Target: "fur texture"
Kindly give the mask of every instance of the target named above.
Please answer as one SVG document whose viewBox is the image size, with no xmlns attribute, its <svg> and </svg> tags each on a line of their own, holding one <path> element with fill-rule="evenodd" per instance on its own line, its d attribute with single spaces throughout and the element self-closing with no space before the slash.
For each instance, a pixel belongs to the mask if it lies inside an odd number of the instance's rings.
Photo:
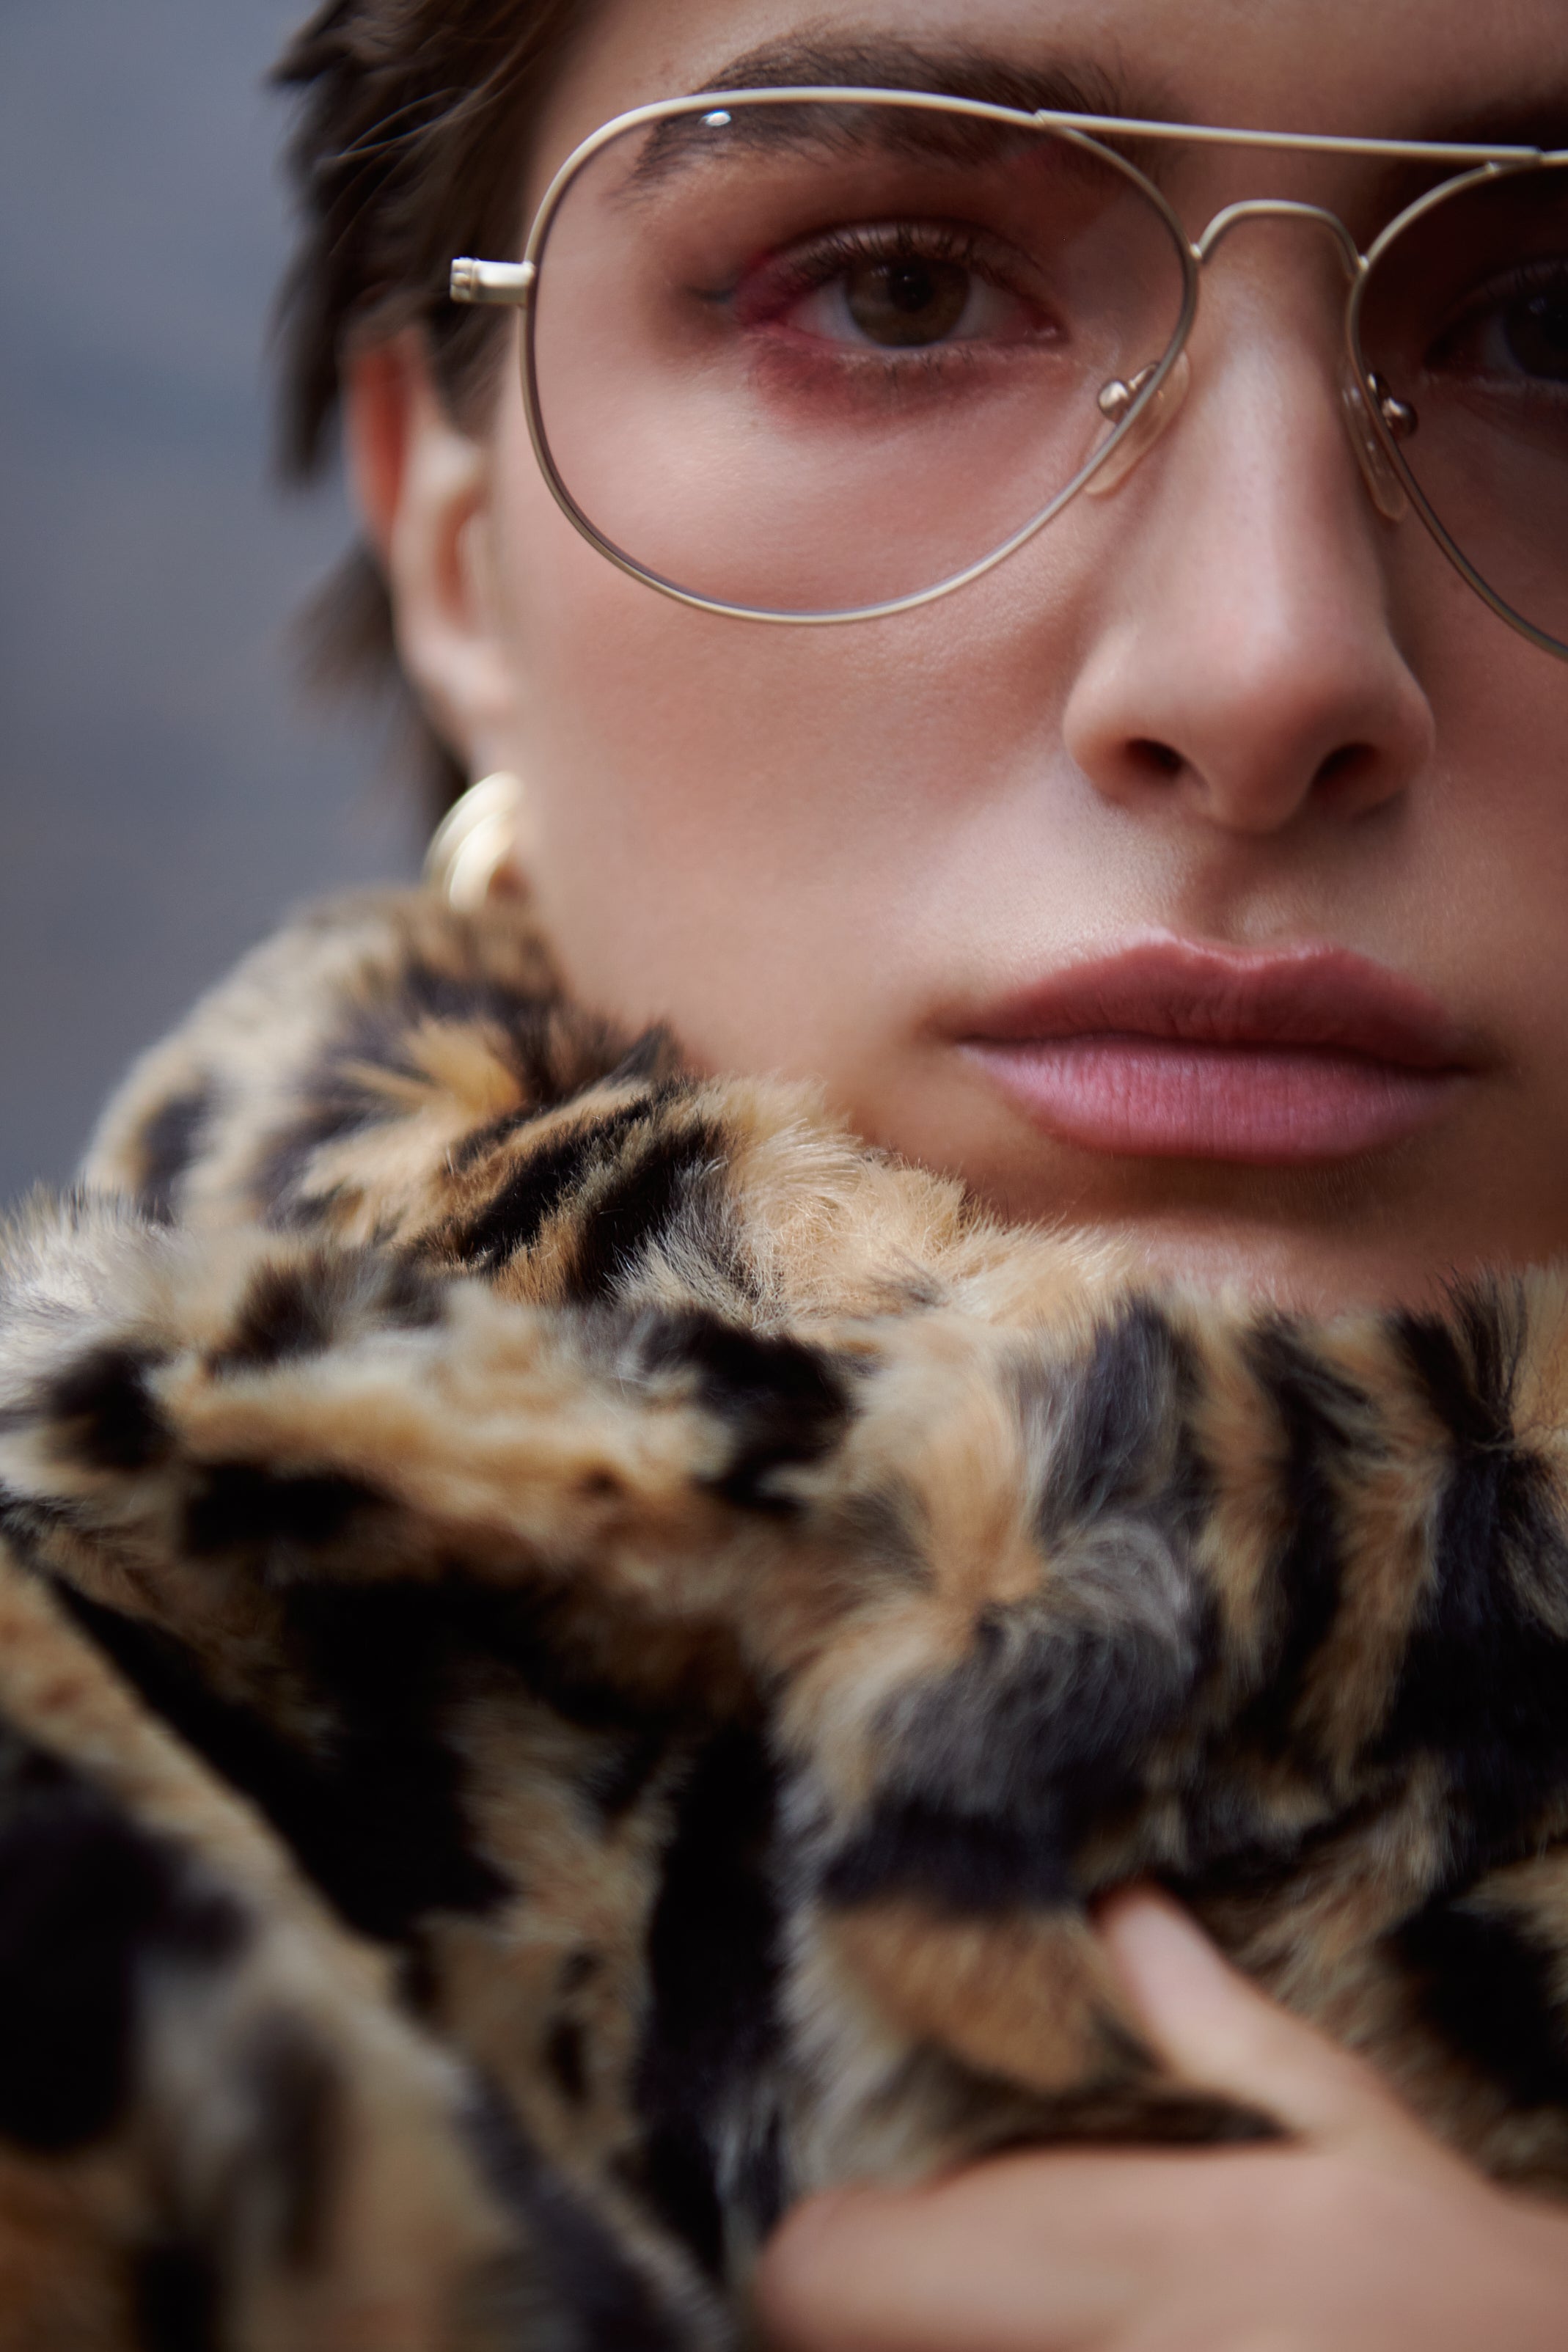
<svg viewBox="0 0 1568 2352">
<path fill-rule="evenodd" d="M 335 908 L 262 950 L 135 1074 L 107 1118 L 79 1195 L 21 1220 L 0 1266 L 0 2346 L 6 2351 L 700 2352 L 733 2342 L 756 2244 L 792 2197 L 855 2174 L 905 2177 L 1026 2138 L 1234 2138 L 1273 2126 L 1165 2079 L 1123 2011 L 1086 1916 L 1097 1892 L 1147 1872 L 1180 1890 L 1243 1966 L 1377 2063 L 1431 2123 L 1501 2178 L 1568 2189 L 1568 1286 L 1552 1272 L 1456 1296 L 1448 1313 L 1309 1326 L 1231 1301 L 1141 1291 L 1111 1256 L 986 1220 L 950 1184 L 863 1150 L 796 1089 L 685 1078 L 666 1040 L 618 1041 L 562 1003 L 542 949 L 513 918 L 470 924 L 416 897 Z"/>
</svg>

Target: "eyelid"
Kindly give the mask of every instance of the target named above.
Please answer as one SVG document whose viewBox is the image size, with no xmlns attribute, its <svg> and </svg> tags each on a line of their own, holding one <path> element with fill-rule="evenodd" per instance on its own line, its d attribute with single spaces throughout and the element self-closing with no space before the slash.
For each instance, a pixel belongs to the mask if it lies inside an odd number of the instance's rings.
<svg viewBox="0 0 1568 2352">
<path fill-rule="evenodd" d="M 1038 276 L 1021 249 L 968 224 L 923 220 L 847 224 L 817 232 L 763 258 L 743 271 L 730 292 L 731 300 L 741 297 L 748 285 L 787 298 L 797 298 L 826 283 L 849 266 L 907 257 L 952 262 L 1027 300 L 1029 278 L 1039 291 Z M 1005 259 L 1015 263 L 1011 270 L 1001 266 Z"/>
<path fill-rule="evenodd" d="M 1554 286 L 1568 290 L 1568 254 L 1524 259 L 1468 290 L 1439 324 L 1431 341 L 1432 352 L 1439 353 L 1447 344 L 1510 298 L 1542 288 Z"/>
</svg>

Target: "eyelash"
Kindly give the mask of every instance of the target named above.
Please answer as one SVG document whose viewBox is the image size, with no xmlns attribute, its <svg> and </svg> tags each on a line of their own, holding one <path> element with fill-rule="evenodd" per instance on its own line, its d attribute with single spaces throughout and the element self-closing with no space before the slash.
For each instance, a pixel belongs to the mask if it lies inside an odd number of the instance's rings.
<svg viewBox="0 0 1568 2352">
<path fill-rule="evenodd" d="M 908 262 L 954 265 L 1024 300 L 1022 290 L 996 266 L 994 241 L 959 223 L 900 223 L 826 230 L 800 247 L 769 257 L 738 279 L 727 297 L 743 325 L 760 325 L 777 318 L 823 287 L 858 268 Z"/>
<path fill-rule="evenodd" d="M 1568 255 L 1521 265 L 1503 278 L 1477 290 L 1435 338 L 1426 363 L 1428 367 L 1437 366 L 1470 335 L 1481 330 L 1489 319 L 1507 307 L 1539 291 L 1568 297 Z"/>
</svg>

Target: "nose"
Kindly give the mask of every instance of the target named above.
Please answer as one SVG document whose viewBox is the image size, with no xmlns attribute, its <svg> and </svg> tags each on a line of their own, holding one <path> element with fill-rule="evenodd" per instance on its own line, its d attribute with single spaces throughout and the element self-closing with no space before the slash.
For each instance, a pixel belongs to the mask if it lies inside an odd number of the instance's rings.
<svg viewBox="0 0 1568 2352">
<path fill-rule="evenodd" d="M 1193 383 L 1181 418 L 1106 505 L 1124 504 L 1120 547 L 1063 719 L 1068 749 L 1100 793 L 1131 811 L 1172 813 L 1235 835 L 1272 835 L 1313 811 L 1344 819 L 1366 814 L 1402 794 L 1432 755 L 1433 711 L 1394 634 L 1379 539 L 1392 530 L 1370 500 L 1347 434 L 1332 362 L 1332 329 L 1258 282 L 1228 289 L 1223 316 L 1194 350 Z"/>
</svg>

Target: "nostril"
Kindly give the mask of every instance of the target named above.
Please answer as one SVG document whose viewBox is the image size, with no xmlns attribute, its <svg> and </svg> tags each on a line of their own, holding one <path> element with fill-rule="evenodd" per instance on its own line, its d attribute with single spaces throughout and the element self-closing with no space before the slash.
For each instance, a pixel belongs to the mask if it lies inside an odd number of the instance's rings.
<svg viewBox="0 0 1568 2352">
<path fill-rule="evenodd" d="M 1139 738 L 1128 743 L 1128 753 L 1133 764 L 1150 777 L 1170 778 L 1179 774 L 1186 764 L 1183 755 L 1172 746 L 1155 739 Z"/>
<path fill-rule="evenodd" d="M 1360 778 L 1376 763 L 1377 754 L 1373 746 L 1362 742 L 1341 745 L 1321 762 L 1313 779 L 1314 789 L 1343 784 Z"/>
</svg>

